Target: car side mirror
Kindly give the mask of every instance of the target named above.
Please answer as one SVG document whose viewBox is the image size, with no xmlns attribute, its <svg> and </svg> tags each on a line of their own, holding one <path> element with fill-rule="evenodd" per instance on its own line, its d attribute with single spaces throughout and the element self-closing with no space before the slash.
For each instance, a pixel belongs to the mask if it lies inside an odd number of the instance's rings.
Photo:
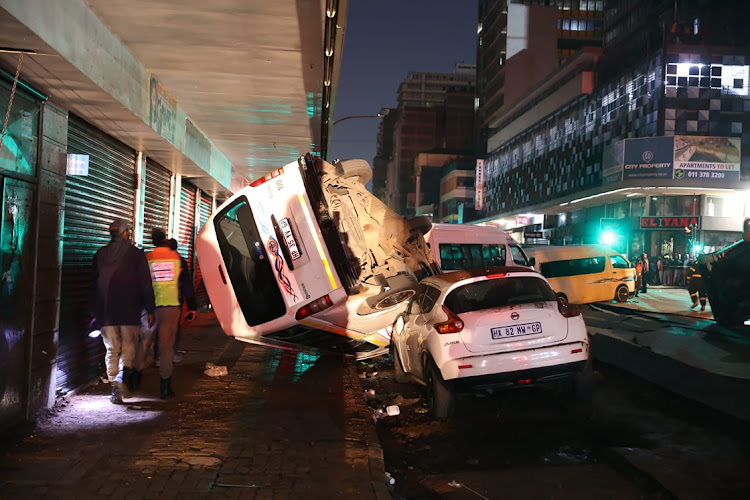
<svg viewBox="0 0 750 500">
<path fill-rule="evenodd" d="M 528 259 L 528 263 L 529 267 L 533 267 L 536 264 L 535 257 L 531 257 L 529 258 Z"/>
</svg>

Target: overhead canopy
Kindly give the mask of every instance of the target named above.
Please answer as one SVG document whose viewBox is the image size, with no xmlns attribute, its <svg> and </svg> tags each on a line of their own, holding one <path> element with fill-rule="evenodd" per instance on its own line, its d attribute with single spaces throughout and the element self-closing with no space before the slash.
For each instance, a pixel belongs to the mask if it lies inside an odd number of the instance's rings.
<svg viewBox="0 0 750 500">
<path fill-rule="evenodd" d="M 348 0 L 161 0 L 157 3 L 150 0 L 0 0 L 0 67 L 8 77 L 14 76 L 20 52 L 25 52 L 19 79 L 57 104 L 186 177 L 204 189 L 216 193 L 236 188 L 310 151 L 326 156 L 328 147 L 328 117 L 332 117 L 339 72 Z M 0 105 L 4 112 L 7 102 Z"/>
</svg>

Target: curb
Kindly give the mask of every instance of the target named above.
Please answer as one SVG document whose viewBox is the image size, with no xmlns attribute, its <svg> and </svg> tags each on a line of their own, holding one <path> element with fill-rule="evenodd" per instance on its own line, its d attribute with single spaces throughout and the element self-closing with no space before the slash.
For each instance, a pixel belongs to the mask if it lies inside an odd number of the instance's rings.
<svg viewBox="0 0 750 500">
<path fill-rule="evenodd" d="M 345 383 L 353 406 L 352 411 L 354 416 L 349 423 L 355 427 L 356 433 L 363 439 L 367 454 L 368 467 L 373 491 L 377 500 L 389 500 L 393 498 L 385 482 L 385 471 L 383 450 L 378 438 L 375 425 L 370 412 L 367 407 L 366 399 L 362 390 L 355 358 L 345 355 L 346 370 L 345 374 L 346 378 Z"/>
<path fill-rule="evenodd" d="M 708 372 L 653 352 L 647 348 L 635 345 L 603 333 L 590 333 L 592 354 L 596 360 L 615 366 L 635 376 L 657 385 L 679 395 L 745 422 L 750 422 L 750 402 L 745 398 L 736 397 L 740 394 L 750 394 L 750 380 L 729 377 Z"/>
</svg>

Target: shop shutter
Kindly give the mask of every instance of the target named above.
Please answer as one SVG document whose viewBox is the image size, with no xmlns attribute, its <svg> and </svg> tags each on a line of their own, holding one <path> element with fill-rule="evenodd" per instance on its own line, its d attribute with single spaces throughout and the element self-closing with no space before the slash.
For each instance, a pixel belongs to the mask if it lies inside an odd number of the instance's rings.
<svg viewBox="0 0 750 500">
<path fill-rule="evenodd" d="M 180 193 L 178 233 L 178 251 L 181 256 L 185 258 L 191 271 L 193 270 L 193 254 L 195 225 L 196 203 L 196 188 L 188 183 L 183 182 Z"/>
<path fill-rule="evenodd" d="M 151 232 L 152 228 L 159 227 L 167 231 L 169 224 L 170 192 L 171 182 L 171 172 L 149 159 L 147 159 L 146 165 L 144 203 L 144 221 L 143 248 L 146 252 L 150 251 L 154 248 L 151 238 Z"/>
<path fill-rule="evenodd" d="M 87 333 L 88 309 L 92 283 L 92 265 L 93 257 L 98 248 L 107 244 L 110 239 L 108 228 L 113 219 L 120 218 L 132 222 L 134 217 L 135 173 L 135 151 L 71 114 L 68 126 L 68 153 L 89 155 L 89 170 L 87 176 L 66 176 L 59 343 L 57 361 L 57 387 L 65 391 L 79 386 L 102 373 L 104 349 L 101 338 L 89 339 Z"/>
<path fill-rule="evenodd" d="M 200 268 L 200 263 L 198 259 L 196 259 L 195 268 L 195 284 L 194 286 L 197 304 L 199 307 L 209 305 L 209 300 L 208 295 L 204 284 Z M 204 224 L 206 223 L 211 213 L 212 206 L 212 202 L 211 198 L 201 195 L 199 202 L 198 209 L 199 222 L 198 223 L 198 232 L 202 229 Z"/>
</svg>

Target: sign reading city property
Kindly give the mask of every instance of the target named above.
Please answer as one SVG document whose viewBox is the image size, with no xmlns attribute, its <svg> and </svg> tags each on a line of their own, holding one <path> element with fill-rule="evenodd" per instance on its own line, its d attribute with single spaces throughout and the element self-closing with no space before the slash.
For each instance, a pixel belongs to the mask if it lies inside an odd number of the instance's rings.
<svg viewBox="0 0 750 500">
<path fill-rule="evenodd" d="M 483 206 L 483 189 L 484 167 L 484 159 L 476 159 L 476 168 L 475 191 L 475 210 L 482 210 Z"/>
<path fill-rule="evenodd" d="M 700 216 L 684 216 L 682 217 L 640 217 L 640 228 L 650 230 L 677 229 L 681 230 L 692 225 L 695 230 L 700 228 Z"/>
<path fill-rule="evenodd" d="M 712 180 L 740 182 L 740 138 L 693 136 L 674 136 L 674 179 L 697 180 L 701 181 Z"/>
<path fill-rule="evenodd" d="M 650 137 L 652 138 L 625 139 L 623 175 L 624 180 L 637 179 L 673 179 L 673 173 L 674 137 Z"/>
</svg>

